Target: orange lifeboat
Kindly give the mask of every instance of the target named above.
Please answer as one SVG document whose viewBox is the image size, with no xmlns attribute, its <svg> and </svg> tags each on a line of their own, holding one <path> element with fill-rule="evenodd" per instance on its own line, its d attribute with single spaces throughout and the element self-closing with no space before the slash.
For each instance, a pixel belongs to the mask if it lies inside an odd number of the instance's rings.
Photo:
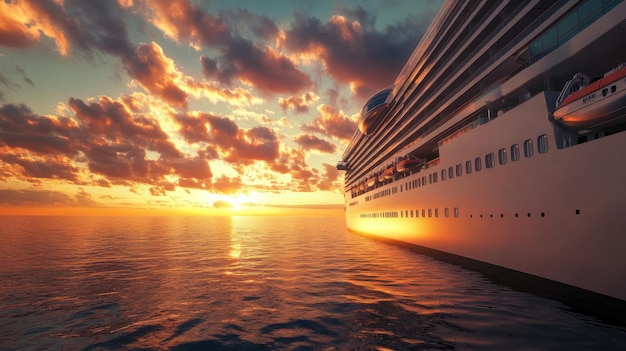
<svg viewBox="0 0 626 351">
<path fill-rule="evenodd" d="M 410 171 L 417 167 L 422 163 L 420 160 L 407 157 L 399 162 L 396 166 L 396 170 L 400 173 L 402 173 Z"/>
<path fill-rule="evenodd" d="M 369 178 L 368 179 L 366 185 L 367 188 L 373 188 L 377 180 L 377 177 L 374 175 Z"/>
<path fill-rule="evenodd" d="M 385 181 L 385 177 L 383 172 L 381 172 L 383 171 L 379 172 L 378 176 L 378 180 L 381 184 L 382 183 Z"/>
<path fill-rule="evenodd" d="M 389 165 L 383 172 L 383 176 L 385 180 L 389 180 L 393 178 L 395 173 L 395 166 L 393 165 Z"/>
<path fill-rule="evenodd" d="M 565 86 L 558 99 L 556 109 L 553 114 L 555 120 L 566 126 L 574 128 L 590 128 L 602 125 L 610 125 L 618 118 L 626 116 L 626 64 L 622 64 L 613 70 L 605 74 L 603 78 L 591 83 L 588 77 L 580 73 L 576 74 Z"/>
</svg>

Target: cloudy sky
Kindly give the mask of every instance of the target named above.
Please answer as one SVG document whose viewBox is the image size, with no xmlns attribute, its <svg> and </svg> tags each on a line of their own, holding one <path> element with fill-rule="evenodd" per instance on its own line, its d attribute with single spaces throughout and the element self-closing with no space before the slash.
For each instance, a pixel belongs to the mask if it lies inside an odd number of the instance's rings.
<svg viewBox="0 0 626 351">
<path fill-rule="evenodd" d="M 356 128 L 358 114 L 367 96 L 391 84 L 441 4 L 442 0 L 262 0 L 203 1 L 183 0 L 4 0 L 0 2 L 0 210 L 4 213 L 135 213 L 139 211 L 212 213 L 221 211 L 270 212 L 279 209 L 343 208 L 342 174 L 334 168 Z"/>
</svg>

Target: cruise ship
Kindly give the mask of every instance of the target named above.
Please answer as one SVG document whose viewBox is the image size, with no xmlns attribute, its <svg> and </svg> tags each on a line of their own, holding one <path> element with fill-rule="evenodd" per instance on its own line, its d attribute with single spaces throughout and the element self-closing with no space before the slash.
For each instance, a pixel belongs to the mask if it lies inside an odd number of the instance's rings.
<svg viewBox="0 0 626 351">
<path fill-rule="evenodd" d="M 442 6 L 395 81 L 368 100 L 361 113 L 357 129 L 336 168 L 345 171 L 345 217 L 348 230 L 396 240 L 544 278 L 622 301 L 626 300 L 626 70 L 626 1 L 617 0 L 450 0 Z"/>
</svg>

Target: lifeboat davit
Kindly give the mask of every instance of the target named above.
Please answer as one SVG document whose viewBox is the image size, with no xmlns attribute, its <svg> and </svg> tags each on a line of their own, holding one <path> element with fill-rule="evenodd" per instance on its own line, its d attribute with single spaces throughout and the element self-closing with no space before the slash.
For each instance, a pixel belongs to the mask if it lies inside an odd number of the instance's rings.
<svg viewBox="0 0 626 351">
<path fill-rule="evenodd" d="M 367 185 L 366 183 L 367 188 L 372 188 L 376 184 L 377 178 L 375 175 L 373 176 L 371 176 L 367 181 Z"/>
<path fill-rule="evenodd" d="M 387 100 L 392 91 L 392 88 L 387 88 L 378 92 L 367 101 L 362 110 L 358 123 L 358 127 L 362 134 L 367 135 L 371 135 L 380 124 L 389 106 L 389 102 Z"/>
<path fill-rule="evenodd" d="M 400 173 L 402 173 L 407 172 L 412 170 L 418 166 L 422 163 L 420 160 L 409 158 L 405 158 L 397 163 L 396 168 L 396 170 Z"/>
<path fill-rule="evenodd" d="M 393 165 L 389 165 L 383 172 L 383 176 L 385 180 L 389 180 L 393 178 L 394 176 L 395 170 L 395 166 Z"/>
<path fill-rule="evenodd" d="M 383 172 L 380 172 L 378 176 L 378 180 L 381 184 L 382 183 L 386 180 L 385 176 Z"/>
<path fill-rule="evenodd" d="M 621 117 L 626 116 L 626 63 L 621 65 L 604 75 L 604 77 L 591 83 L 588 77 L 580 73 L 576 74 L 573 79 L 567 82 L 557 101 L 556 109 L 553 114 L 555 120 L 568 127 L 581 129 L 614 124 Z"/>
</svg>

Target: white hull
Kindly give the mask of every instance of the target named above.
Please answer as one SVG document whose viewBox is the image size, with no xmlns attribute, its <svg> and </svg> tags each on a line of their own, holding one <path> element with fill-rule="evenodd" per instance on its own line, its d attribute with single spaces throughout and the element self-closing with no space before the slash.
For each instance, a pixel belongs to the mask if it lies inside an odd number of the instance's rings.
<svg viewBox="0 0 626 351">
<path fill-rule="evenodd" d="M 543 277 L 621 299 L 626 301 L 626 258 L 626 165 L 622 152 L 626 151 L 626 131 L 562 149 L 557 149 L 554 130 L 546 117 L 555 98 L 540 94 L 496 119 L 476 128 L 441 146 L 439 150 L 439 164 L 354 197 L 346 191 L 346 222 L 350 230 L 387 237 L 451 253 Z M 462 164 L 463 174 L 442 181 L 441 171 Z M 483 163 L 482 170 L 466 174 L 465 162 L 480 157 Z M 417 180 L 434 173 L 439 174 L 438 182 L 417 187 Z M 548 135 L 548 151 L 540 154 L 537 149 L 537 136 Z M 534 156 L 525 158 L 523 142 L 527 139 L 533 140 Z M 520 144 L 520 160 L 512 161 L 510 152 L 512 144 Z M 509 161 L 503 165 L 498 163 L 498 150 L 506 147 Z M 485 168 L 485 154 L 495 153 L 494 168 Z M 370 196 L 385 191 L 384 196 Z"/>
</svg>

